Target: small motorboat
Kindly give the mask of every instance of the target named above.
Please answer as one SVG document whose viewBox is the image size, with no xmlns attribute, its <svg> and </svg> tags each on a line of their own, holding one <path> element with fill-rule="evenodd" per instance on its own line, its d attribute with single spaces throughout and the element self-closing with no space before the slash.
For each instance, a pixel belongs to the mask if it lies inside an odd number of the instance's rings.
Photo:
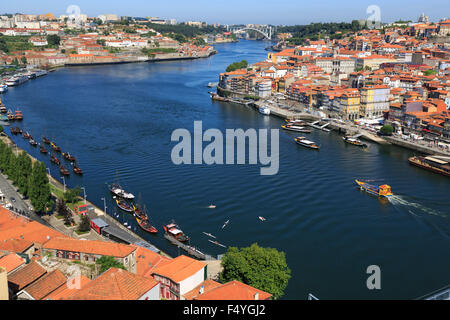
<svg viewBox="0 0 450 320">
<path fill-rule="evenodd" d="M 304 139 L 306 138 L 304 137 L 298 137 L 293 140 L 298 144 L 311 149 L 318 150 L 321 148 L 312 141 Z"/>
<path fill-rule="evenodd" d="M 60 161 L 53 153 L 50 158 L 50 161 L 55 164 L 60 165 Z"/>
<path fill-rule="evenodd" d="M 73 169 L 74 173 L 79 174 L 77 175 L 82 175 L 83 173 L 82 169 L 81 168 L 76 165 L 78 164 L 74 164 Z"/>
<path fill-rule="evenodd" d="M 64 176 L 69 176 L 70 174 L 69 170 L 62 165 L 60 165 L 59 168 L 60 174 Z"/>
<path fill-rule="evenodd" d="M 43 154 L 47 154 L 48 152 L 48 151 L 45 147 L 41 145 L 40 148 L 39 147 L 41 153 Z"/>
<path fill-rule="evenodd" d="M 214 209 L 217 207 L 215 205 L 211 204 L 211 205 L 207 207 L 210 209 Z"/>
<path fill-rule="evenodd" d="M 134 211 L 132 206 L 125 201 L 125 200 L 120 198 L 114 197 L 116 203 L 119 208 L 124 211 L 128 212 L 132 212 Z"/>
<path fill-rule="evenodd" d="M 48 145 L 50 145 L 50 143 L 51 143 L 49 139 L 44 136 L 42 138 L 42 142 Z"/>
<path fill-rule="evenodd" d="M 367 144 L 364 143 L 358 139 L 352 137 L 346 136 L 344 137 L 343 138 L 344 142 L 357 146 L 365 148 L 367 147 Z"/>
<path fill-rule="evenodd" d="M 60 151 L 61 153 L 61 148 L 54 143 L 55 142 L 51 142 L 50 144 L 54 151 L 59 153 Z"/>
<path fill-rule="evenodd" d="M 389 197 L 393 196 L 393 194 L 390 186 L 385 184 L 380 186 L 375 186 L 361 180 L 355 180 L 355 181 L 360 188 L 360 189 L 365 191 L 376 196 L 389 198 Z"/>
<path fill-rule="evenodd" d="M 261 216 L 257 217 L 262 221 L 263 221 L 263 222 L 267 220 L 263 217 Z"/>
<path fill-rule="evenodd" d="M 204 234 L 210 237 L 215 238 L 217 238 L 215 236 L 209 233 L 203 232 Z"/>
<path fill-rule="evenodd" d="M 223 230 L 229 223 L 229 220 L 227 220 L 222 227 Z"/>
<path fill-rule="evenodd" d="M 39 145 L 38 144 L 35 140 L 31 138 L 29 141 L 30 145 L 35 146 Z"/>
<path fill-rule="evenodd" d="M 28 140 L 33 139 L 31 135 L 27 132 L 23 132 L 22 136 L 23 138 Z"/>
<path fill-rule="evenodd" d="M 63 157 L 67 160 L 71 162 L 76 162 L 76 158 L 68 152 L 64 153 L 62 153 Z"/>
<path fill-rule="evenodd" d="M 268 107 L 261 107 L 258 109 L 259 113 L 260 113 L 264 115 L 270 115 L 271 111 Z"/>
<path fill-rule="evenodd" d="M 172 237 L 181 242 L 185 242 L 189 241 L 189 237 L 184 234 L 183 232 L 176 223 L 172 221 L 170 224 L 164 225 L 163 224 L 163 228 L 165 232 L 168 236 Z"/>
</svg>

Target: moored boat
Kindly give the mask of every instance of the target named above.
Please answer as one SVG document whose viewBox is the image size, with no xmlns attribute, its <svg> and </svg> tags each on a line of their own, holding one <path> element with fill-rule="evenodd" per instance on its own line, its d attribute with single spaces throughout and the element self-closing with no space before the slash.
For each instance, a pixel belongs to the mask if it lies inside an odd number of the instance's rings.
<svg viewBox="0 0 450 320">
<path fill-rule="evenodd" d="M 291 125 L 287 124 L 289 125 L 285 125 L 281 126 L 282 129 L 290 131 L 305 133 L 310 133 L 313 131 L 302 126 Z"/>
<path fill-rule="evenodd" d="M 21 133 L 21 130 L 17 127 L 10 127 L 10 130 L 11 134 L 16 135 Z"/>
<path fill-rule="evenodd" d="M 125 191 L 118 183 L 114 183 L 109 186 L 109 188 L 110 192 L 115 195 L 121 198 L 127 199 L 128 200 L 132 200 L 135 198 L 133 194 L 130 193 Z"/>
<path fill-rule="evenodd" d="M 3 93 L 7 91 L 8 90 L 8 86 L 5 84 L 0 84 L 0 93 Z"/>
<path fill-rule="evenodd" d="M 70 174 L 69 170 L 62 165 L 60 165 L 59 168 L 60 174 L 64 176 L 69 176 Z"/>
<path fill-rule="evenodd" d="M 48 151 L 45 147 L 41 145 L 40 148 L 39 147 L 41 153 L 43 154 L 47 154 L 48 152 Z"/>
<path fill-rule="evenodd" d="M 60 165 L 60 161 L 53 153 L 50 158 L 50 161 L 55 164 Z"/>
<path fill-rule="evenodd" d="M 10 110 L 8 110 L 7 115 L 9 121 L 14 121 L 15 119 L 14 113 Z"/>
<path fill-rule="evenodd" d="M 408 159 L 409 163 L 416 166 L 435 173 L 438 173 L 445 176 L 450 177 L 450 162 L 435 158 L 436 157 L 428 156 L 424 157 L 420 156 L 415 156 Z"/>
<path fill-rule="evenodd" d="M 170 224 L 164 225 L 163 226 L 165 232 L 168 236 L 172 237 L 180 242 L 185 242 L 189 241 L 189 237 L 183 233 L 183 232 L 176 223 L 172 221 Z"/>
<path fill-rule="evenodd" d="M 385 184 L 383 185 L 377 186 L 369 184 L 368 183 L 361 180 L 355 180 L 355 181 L 361 189 L 371 194 L 382 197 L 386 197 L 387 198 L 393 196 L 393 194 L 390 186 Z"/>
<path fill-rule="evenodd" d="M 263 114 L 264 115 L 270 115 L 271 112 L 269 108 L 267 107 L 259 107 L 259 113 Z"/>
<path fill-rule="evenodd" d="M 159 231 L 156 228 L 151 225 L 150 224 L 147 219 L 142 220 L 137 217 L 136 216 L 136 221 L 137 221 L 139 226 L 145 231 L 149 232 L 150 233 L 156 233 Z"/>
<path fill-rule="evenodd" d="M 367 144 L 364 143 L 358 139 L 352 137 L 346 136 L 344 137 L 343 138 L 344 142 L 357 146 L 365 148 L 367 147 Z"/>
<path fill-rule="evenodd" d="M 57 152 L 61 152 L 61 148 L 58 146 L 53 142 L 50 143 L 50 144 L 54 151 Z"/>
<path fill-rule="evenodd" d="M 133 212 L 133 207 L 129 204 L 123 199 L 116 197 L 114 197 L 114 199 L 117 205 L 120 209 L 125 211 L 128 212 Z"/>
<path fill-rule="evenodd" d="M 30 138 L 29 141 L 30 145 L 35 146 L 39 145 L 38 144 L 33 138 Z"/>
<path fill-rule="evenodd" d="M 305 139 L 305 137 L 298 137 L 293 140 L 298 144 L 311 149 L 318 150 L 321 148 L 319 146 L 315 144 L 315 142 L 308 140 Z"/>
<path fill-rule="evenodd" d="M 16 110 L 15 112 L 14 119 L 18 121 L 24 120 L 23 119 L 23 115 L 21 111 L 20 110 Z"/>
<path fill-rule="evenodd" d="M 28 140 L 33 138 L 32 137 L 28 132 L 23 132 L 22 136 L 23 138 Z"/>
<path fill-rule="evenodd" d="M 42 142 L 48 145 L 50 145 L 50 143 L 51 143 L 49 139 L 44 136 L 42 138 Z"/>
<path fill-rule="evenodd" d="M 76 162 L 76 158 L 68 152 L 64 153 L 62 153 L 63 157 L 67 160 L 72 162 Z"/>
<path fill-rule="evenodd" d="M 73 169 L 74 173 L 79 174 L 77 175 L 82 175 L 83 173 L 82 169 L 81 168 L 76 165 L 78 164 L 74 164 Z"/>
</svg>

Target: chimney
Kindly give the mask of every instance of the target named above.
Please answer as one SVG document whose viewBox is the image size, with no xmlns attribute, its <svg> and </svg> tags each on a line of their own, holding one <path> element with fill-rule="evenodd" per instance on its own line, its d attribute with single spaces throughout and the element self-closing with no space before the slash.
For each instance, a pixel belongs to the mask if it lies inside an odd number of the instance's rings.
<svg viewBox="0 0 450 320">
<path fill-rule="evenodd" d="M 257 291 L 254 295 L 254 300 L 259 300 L 259 294 Z"/>
</svg>

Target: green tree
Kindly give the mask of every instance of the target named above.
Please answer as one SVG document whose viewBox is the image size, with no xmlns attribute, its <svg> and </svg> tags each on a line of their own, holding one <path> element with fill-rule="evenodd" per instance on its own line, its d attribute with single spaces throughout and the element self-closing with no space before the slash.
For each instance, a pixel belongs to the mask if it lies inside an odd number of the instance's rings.
<svg viewBox="0 0 450 320">
<path fill-rule="evenodd" d="M 64 200 L 69 203 L 75 203 L 80 195 L 81 191 L 81 189 L 78 185 L 76 188 L 72 189 L 68 189 L 64 194 Z"/>
<path fill-rule="evenodd" d="M 90 231 L 91 227 L 90 226 L 90 221 L 88 216 L 86 215 L 82 215 L 81 217 L 81 221 L 78 227 L 78 231 L 81 232 L 86 232 Z"/>
<path fill-rule="evenodd" d="M 273 248 L 262 248 L 255 243 L 248 247 L 239 249 L 236 247 L 230 247 L 222 259 L 223 270 L 219 276 L 221 281 L 225 283 L 233 280 L 237 280 L 261 290 L 272 294 L 274 299 L 278 299 L 282 296 L 291 276 L 291 272 L 287 265 L 284 252 L 280 252 Z"/>
<path fill-rule="evenodd" d="M 50 187 L 45 164 L 39 161 L 36 161 L 33 166 L 31 175 L 29 179 L 29 187 L 28 191 L 30 200 L 33 207 L 35 211 L 39 213 L 43 213 L 49 211 L 53 205 L 53 201 L 51 197 Z"/>
<path fill-rule="evenodd" d="M 25 56 L 21 58 L 21 60 L 22 64 L 26 65 L 27 64 L 27 60 Z"/>
<path fill-rule="evenodd" d="M 99 274 L 100 273 L 102 273 L 113 267 L 114 268 L 118 268 L 126 270 L 124 265 L 116 260 L 114 257 L 110 256 L 102 256 L 102 257 L 96 260 L 96 264 L 100 266 Z"/>
<path fill-rule="evenodd" d="M 48 35 L 47 38 L 48 45 L 57 45 L 57 47 L 60 43 L 61 38 L 57 35 Z"/>
<path fill-rule="evenodd" d="M 381 127 L 380 132 L 384 135 L 392 135 L 393 131 L 394 133 L 394 128 L 390 125 L 383 125 L 385 126 Z"/>
<path fill-rule="evenodd" d="M 435 70 L 431 69 L 427 70 L 424 72 L 425 77 L 426 76 L 428 76 L 433 75 L 437 73 Z"/>
<path fill-rule="evenodd" d="M 239 69 L 246 68 L 248 66 L 248 62 L 245 60 L 240 61 L 242 62 L 235 62 L 231 64 L 226 68 L 226 72 L 231 72 Z"/>
</svg>

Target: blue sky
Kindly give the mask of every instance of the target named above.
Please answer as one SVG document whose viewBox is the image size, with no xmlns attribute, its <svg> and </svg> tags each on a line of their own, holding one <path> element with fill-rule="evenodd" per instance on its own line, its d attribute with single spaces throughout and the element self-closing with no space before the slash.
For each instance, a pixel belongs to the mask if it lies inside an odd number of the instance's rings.
<svg viewBox="0 0 450 320">
<path fill-rule="evenodd" d="M 450 15 L 450 1 L 446 0 L 369 0 L 310 0 L 306 1 L 300 0 L 227 0 L 223 1 L 213 0 L 92 0 L 15 0 L 11 1 L 1 0 L 0 12 L 37 14 L 50 12 L 58 16 L 65 13 L 66 9 L 69 5 L 77 5 L 81 8 L 81 12 L 91 16 L 96 16 L 106 13 L 129 16 L 157 16 L 163 18 L 173 18 L 180 22 L 191 20 L 212 23 L 232 24 L 237 23 L 253 23 L 281 25 L 306 24 L 313 22 L 335 22 L 348 21 L 367 18 L 366 10 L 369 5 L 378 5 L 381 10 L 381 17 L 383 22 L 391 22 L 401 18 L 416 21 L 417 17 L 423 12 L 433 21 L 438 21 L 444 13 Z"/>
</svg>

